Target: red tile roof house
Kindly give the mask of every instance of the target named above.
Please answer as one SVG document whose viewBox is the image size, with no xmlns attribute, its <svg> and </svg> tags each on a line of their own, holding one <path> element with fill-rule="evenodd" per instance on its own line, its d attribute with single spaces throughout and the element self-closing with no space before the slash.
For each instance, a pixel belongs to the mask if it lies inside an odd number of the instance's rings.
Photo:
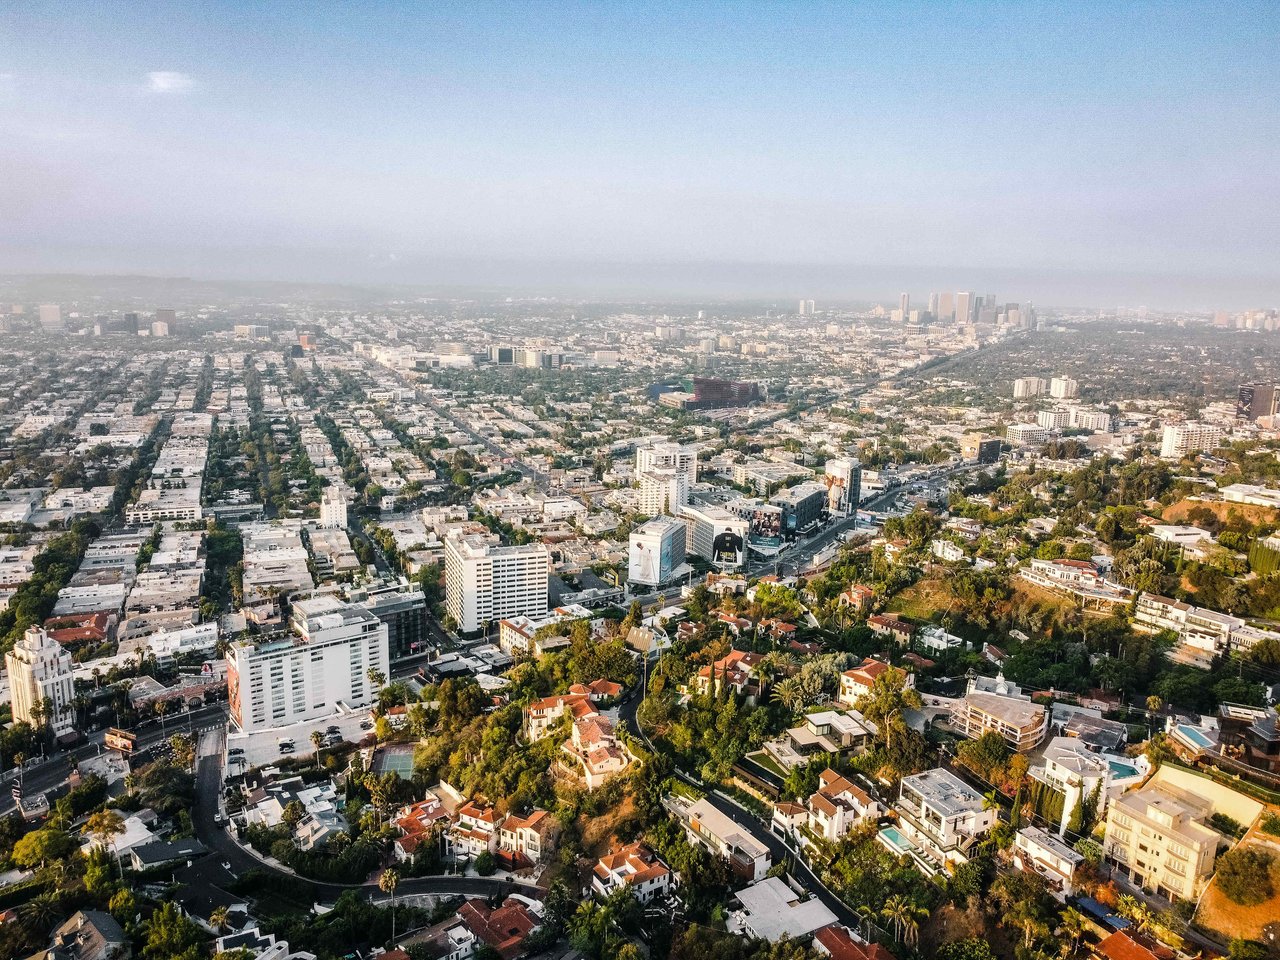
<svg viewBox="0 0 1280 960">
<path fill-rule="evenodd" d="M 600 898 L 606 898 L 618 889 L 625 887 L 631 890 L 639 902 L 644 903 L 665 895 L 674 884 L 672 871 L 643 843 L 638 841 L 604 856 L 593 866 L 592 887 L 593 893 Z"/>
<path fill-rule="evenodd" d="M 588 790 L 595 790 L 609 778 L 625 769 L 633 758 L 617 738 L 612 724 L 603 717 L 597 716 L 575 722 L 571 738 L 562 745 L 563 751 L 576 762 L 577 772 L 581 773 Z"/>
<path fill-rule="evenodd" d="M 833 960 L 893 960 L 893 956 L 886 948 L 876 943 L 868 943 L 857 937 L 845 927 L 835 924 L 817 930 L 814 936 L 813 947 L 820 955 L 830 956 Z"/>
<path fill-rule="evenodd" d="M 394 823 L 404 834 L 393 843 L 393 850 L 398 860 L 405 861 L 412 859 L 424 842 L 429 842 L 434 838 L 436 828 L 449 825 L 451 819 L 440 799 L 430 794 L 427 799 L 403 808 Z"/>
<path fill-rule="evenodd" d="M 497 845 L 498 831 L 497 826 L 498 816 L 494 807 L 483 800 L 471 800 L 462 805 L 457 812 L 457 818 L 449 834 L 450 851 L 455 854 L 460 853 L 474 857 L 484 852 L 495 852 Z"/>
<path fill-rule="evenodd" d="M 458 915 L 475 937 L 493 949 L 505 960 L 513 960 L 524 952 L 524 939 L 540 926 L 538 920 L 522 902 L 509 897 L 499 908 L 492 908 L 484 899 L 469 899 L 459 908 Z"/>
<path fill-rule="evenodd" d="M 530 741 L 535 741 L 547 735 L 558 720 L 567 713 L 576 722 L 598 716 L 598 712 L 592 703 L 588 692 L 564 694 L 545 698 L 532 702 L 525 711 L 526 735 Z"/>
<path fill-rule="evenodd" d="M 874 598 L 874 591 L 865 585 L 853 584 L 845 591 L 840 594 L 838 601 L 840 605 L 851 607 L 856 611 L 860 612 L 868 608 Z"/>
<path fill-rule="evenodd" d="M 762 684 L 753 676 L 755 669 L 764 659 L 763 655 L 751 652 L 734 650 L 710 666 L 705 666 L 700 669 L 696 678 L 696 692 L 705 695 L 713 690 L 713 674 L 714 676 L 714 689 L 718 691 L 721 684 L 727 680 L 737 693 L 755 696 L 761 692 Z"/>
<path fill-rule="evenodd" d="M 867 623 L 873 633 L 879 636 L 887 636 L 902 644 L 909 644 L 914 633 L 913 625 L 895 616 L 878 614 L 869 617 Z"/>
<path fill-rule="evenodd" d="M 602 701 L 616 700 L 624 692 L 621 684 L 603 679 L 598 679 L 586 684 L 573 684 L 569 689 L 569 694 L 586 696 L 590 702 L 595 703 Z"/>
<path fill-rule="evenodd" d="M 559 822 L 547 810 L 535 810 L 525 816 L 510 815 L 504 820 L 499 831 L 498 856 L 505 866 L 514 869 L 532 866 L 549 858 L 554 851 L 560 832 Z"/>
</svg>

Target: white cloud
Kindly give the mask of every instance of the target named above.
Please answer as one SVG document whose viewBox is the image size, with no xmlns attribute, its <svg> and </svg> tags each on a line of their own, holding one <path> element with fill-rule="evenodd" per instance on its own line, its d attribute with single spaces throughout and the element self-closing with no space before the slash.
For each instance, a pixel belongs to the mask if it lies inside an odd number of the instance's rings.
<svg viewBox="0 0 1280 960">
<path fill-rule="evenodd" d="M 146 74 L 149 90 L 155 93 L 166 94 L 181 94 L 190 91 L 194 85 L 191 76 L 185 73 L 172 71 L 153 71 Z"/>
</svg>

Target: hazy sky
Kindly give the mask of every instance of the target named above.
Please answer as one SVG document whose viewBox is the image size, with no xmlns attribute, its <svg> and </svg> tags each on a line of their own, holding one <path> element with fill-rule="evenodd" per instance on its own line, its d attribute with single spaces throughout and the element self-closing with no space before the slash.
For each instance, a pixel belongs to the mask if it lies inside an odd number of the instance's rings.
<svg viewBox="0 0 1280 960">
<path fill-rule="evenodd" d="M 892 297 L 876 283 L 907 283 L 921 297 L 932 286 L 992 286 L 1016 299 L 1051 289 L 1038 300 L 1159 300 L 1160 291 L 1207 305 L 1277 306 L 1280 290 L 1280 2 L 1234 3 L 766 3 L 349 3 L 23 3 L 0 6 L 0 272 L 107 270 L 257 278 L 665 285 L 680 293 L 742 282 L 744 295 L 770 292 Z"/>
</svg>

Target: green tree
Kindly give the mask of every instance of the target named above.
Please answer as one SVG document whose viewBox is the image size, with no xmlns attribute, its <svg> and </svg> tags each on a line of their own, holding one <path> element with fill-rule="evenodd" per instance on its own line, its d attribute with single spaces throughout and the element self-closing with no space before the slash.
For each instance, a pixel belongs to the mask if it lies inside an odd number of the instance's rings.
<svg viewBox="0 0 1280 960">
<path fill-rule="evenodd" d="M 61 830 L 47 827 L 35 830 L 25 835 L 15 843 L 11 857 L 20 867 L 32 868 L 38 866 L 44 867 L 48 862 L 60 859 L 70 854 L 75 848 L 75 842 L 68 834 Z"/>
<path fill-rule="evenodd" d="M 395 936 L 396 904 L 396 891 L 400 881 L 400 874 L 395 868 L 387 868 L 381 874 L 378 881 L 378 886 L 381 892 L 391 895 L 391 910 L 392 928 L 391 941 L 394 945 Z"/>
</svg>

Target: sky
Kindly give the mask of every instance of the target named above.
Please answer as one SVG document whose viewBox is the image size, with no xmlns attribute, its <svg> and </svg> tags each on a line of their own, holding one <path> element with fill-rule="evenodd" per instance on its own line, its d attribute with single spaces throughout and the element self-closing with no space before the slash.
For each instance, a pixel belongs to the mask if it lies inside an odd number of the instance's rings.
<svg viewBox="0 0 1280 960">
<path fill-rule="evenodd" d="M 980 288 L 1038 302 L 1239 308 L 1280 306 L 1280 3 L 899 2 L 479 3 L 45 3 L 28 1 L 0 6 L 0 272 L 126 272 L 215 278 L 484 285 L 589 292 L 895 299 L 897 290 Z"/>
</svg>

